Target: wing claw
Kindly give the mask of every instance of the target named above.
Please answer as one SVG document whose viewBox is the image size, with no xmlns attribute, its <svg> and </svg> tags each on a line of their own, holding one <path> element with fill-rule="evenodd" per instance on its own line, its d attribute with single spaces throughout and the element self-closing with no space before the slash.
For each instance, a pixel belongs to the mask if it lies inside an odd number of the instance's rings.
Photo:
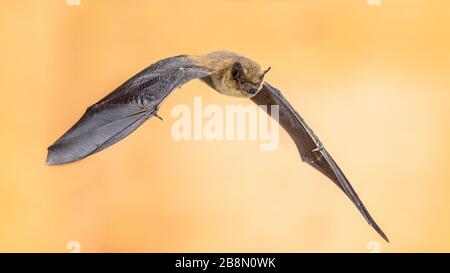
<svg viewBox="0 0 450 273">
<path fill-rule="evenodd" d="M 322 153 L 322 152 L 324 149 L 324 147 L 322 143 L 320 142 L 322 141 L 317 141 L 316 144 L 316 148 L 311 151 L 314 152 L 318 152 Z"/>
</svg>

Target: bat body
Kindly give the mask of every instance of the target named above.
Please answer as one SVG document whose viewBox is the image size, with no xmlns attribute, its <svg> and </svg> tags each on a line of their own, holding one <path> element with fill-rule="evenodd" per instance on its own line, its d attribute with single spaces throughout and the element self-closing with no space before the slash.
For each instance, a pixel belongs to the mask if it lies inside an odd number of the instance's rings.
<svg viewBox="0 0 450 273">
<path fill-rule="evenodd" d="M 248 98 L 261 106 L 279 105 L 279 123 L 288 133 L 294 141 L 300 153 L 301 159 L 324 174 L 338 186 L 350 199 L 373 228 L 387 241 L 387 237 L 373 219 L 341 170 L 314 133 L 290 104 L 283 96 L 280 91 L 264 81 L 264 77 L 270 68 L 263 71 L 256 62 L 235 53 L 224 51 L 218 51 L 205 55 L 193 56 L 181 55 L 164 59 L 151 65 L 128 80 L 108 95 L 87 109 L 85 113 L 78 122 L 53 144 L 48 148 L 47 165 L 59 165 L 79 160 L 98 152 L 121 140 L 132 132 L 148 119 L 154 116 L 159 117 L 157 112 L 162 102 L 173 90 L 194 79 L 200 79 L 212 88 L 222 94 L 235 97 Z M 264 107 L 270 115 L 271 107 Z"/>
</svg>

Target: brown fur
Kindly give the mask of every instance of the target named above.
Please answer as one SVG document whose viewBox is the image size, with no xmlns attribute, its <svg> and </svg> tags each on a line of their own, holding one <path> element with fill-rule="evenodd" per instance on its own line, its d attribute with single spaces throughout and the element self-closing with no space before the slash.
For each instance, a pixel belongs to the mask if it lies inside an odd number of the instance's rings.
<svg viewBox="0 0 450 273">
<path fill-rule="evenodd" d="M 216 51 L 206 55 L 200 56 L 192 56 L 188 57 L 193 61 L 194 64 L 205 67 L 211 71 L 210 82 L 213 88 L 225 95 L 248 98 L 253 96 L 256 94 L 251 94 L 243 90 L 238 89 L 236 83 L 233 79 L 231 73 L 231 68 L 235 62 L 239 62 L 243 66 L 245 81 L 259 86 L 258 92 L 261 89 L 263 81 L 263 72 L 257 63 L 245 57 L 232 52 L 224 51 Z"/>
</svg>

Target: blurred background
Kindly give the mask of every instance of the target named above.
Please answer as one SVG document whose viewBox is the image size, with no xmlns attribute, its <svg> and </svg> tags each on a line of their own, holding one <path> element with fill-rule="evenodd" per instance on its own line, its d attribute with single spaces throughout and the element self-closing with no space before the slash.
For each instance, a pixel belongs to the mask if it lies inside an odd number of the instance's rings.
<svg viewBox="0 0 450 273">
<path fill-rule="evenodd" d="M 438 0 L 383 0 L 377 5 L 369 5 L 368 0 L 264 1 L 212 0 L 136 1 L 76 0 L 2 0 L 0 6 L 0 125 L 0 252 L 67 252 L 67 242 L 78 241 L 82 252 L 210 252 L 369 252 L 374 244 L 381 252 L 450 252 L 450 168 L 449 164 L 450 70 L 450 2 Z M 46 149 L 82 115 L 85 109 L 143 68 L 162 58 L 180 54 L 203 54 L 220 49 L 236 51 L 272 69 L 265 79 L 281 90 L 314 130 L 340 165 L 375 219 L 392 241 L 385 244 L 340 190 L 324 176 L 301 161 L 293 143 L 285 132 L 281 132 L 279 151 L 262 153 L 256 141 L 174 141 L 170 135 L 172 107 L 179 104 L 192 105 L 194 96 L 202 96 L 204 104 L 252 103 L 242 100 L 221 96 L 199 81 L 188 83 L 166 100 L 159 113 L 165 120 L 152 119 L 120 143 L 83 161 L 64 166 L 50 167 L 45 165 Z"/>
</svg>

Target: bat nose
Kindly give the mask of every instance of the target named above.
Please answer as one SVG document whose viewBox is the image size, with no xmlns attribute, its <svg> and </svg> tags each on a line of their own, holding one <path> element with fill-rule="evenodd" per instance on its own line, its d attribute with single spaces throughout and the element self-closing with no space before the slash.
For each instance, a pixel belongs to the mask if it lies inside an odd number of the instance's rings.
<svg viewBox="0 0 450 273">
<path fill-rule="evenodd" d="M 256 94 L 258 90 L 258 88 L 253 87 L 248 89 L 248 93 L 252 94 Z"/>
</svg>

